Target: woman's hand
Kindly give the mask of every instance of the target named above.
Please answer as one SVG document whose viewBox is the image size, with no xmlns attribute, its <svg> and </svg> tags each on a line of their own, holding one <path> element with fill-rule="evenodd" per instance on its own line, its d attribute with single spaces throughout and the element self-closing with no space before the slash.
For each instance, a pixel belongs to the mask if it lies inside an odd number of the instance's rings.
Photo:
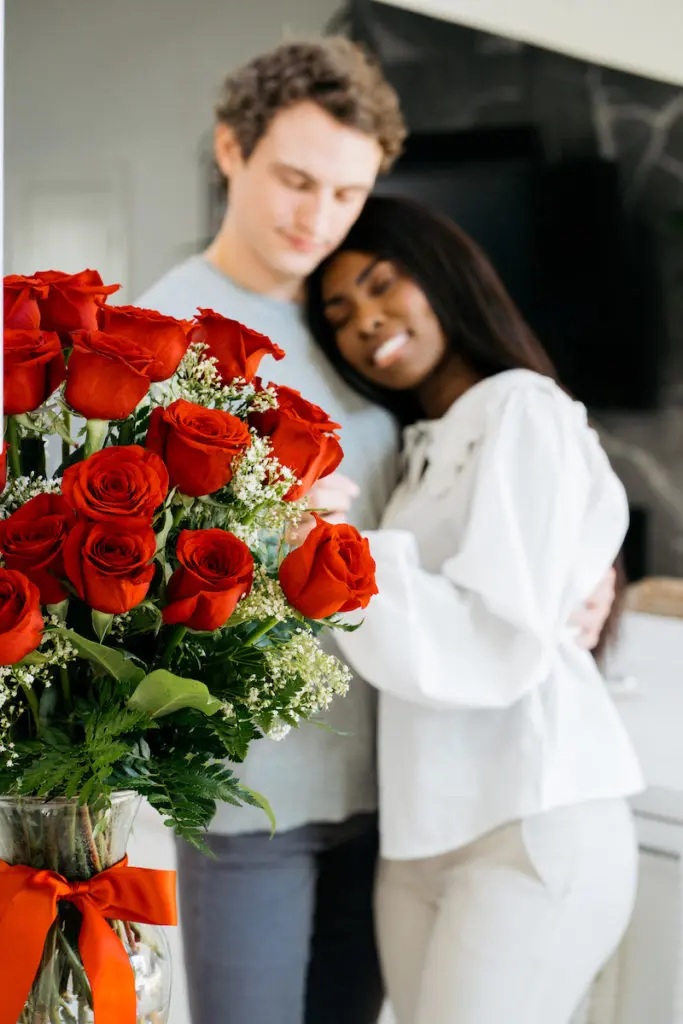
<svg viewBox="0 0 683 1024">
<path fill-rule="evenodd" d="M 570 625 L 577 629 L 577 635 L 576 640 L 579 645 L 587 650 L 593 650 L 597 645 L 604 625 L 607 619 L 615 599 L 616 591 L 616 571 L 612 567 L 603 578 L 594 592 L 590 595 L 585 604 L 575 611 L 570 619 Z"/>
<path fill-rule="evenodd" d="M 360 491 L 358 485 L 349 478 L 340 473 L 335 472 L 317 482 L 308 493 L 309 507 L 317 512 L 319 516 L 328 522 L 335 524 L 347 522 L 350 509 L 354 499 L 358 497 Z M 287 542 L 294 547 L 301 545 L 315 525 L 315 520 L 312 514 L 306 514 L 298 525 L 290 530 L 287 535 Z"/>
</svg>

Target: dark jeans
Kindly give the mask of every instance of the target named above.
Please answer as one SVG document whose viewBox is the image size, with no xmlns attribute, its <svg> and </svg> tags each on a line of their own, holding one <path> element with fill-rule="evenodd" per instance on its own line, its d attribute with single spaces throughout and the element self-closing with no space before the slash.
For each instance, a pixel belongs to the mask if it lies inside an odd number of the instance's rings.
<svg viewBox="0 0 683 1024">
<path fill-rule="evenodd" d="M 381 1008 L 383 994 L 374 936 L 372 903 L 377 844 L 377 823 L 374 815 L 361 815 L 338 825 L 308 825 L 270 838 L 265 834 L 208 837 L 215 861 L 178 842 L 178 881 L 192 1024 L 375 1024 Z"/>
</svg>

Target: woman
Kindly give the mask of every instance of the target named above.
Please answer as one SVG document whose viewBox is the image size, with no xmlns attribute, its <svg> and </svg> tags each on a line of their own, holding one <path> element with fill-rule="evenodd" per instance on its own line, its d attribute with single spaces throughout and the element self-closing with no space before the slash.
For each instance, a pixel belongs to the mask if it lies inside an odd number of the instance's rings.
<svg viewBox="0 0 683 1024">
<path fill-rule="evenodd" d="M 341 247 L 310 280 L 308 311 L 313 333 L 340 374 L 359 391 L 392 410 L 404 425 L 404 475 L 379 530 L 370 534 L 380 592 L 367 611 L 362 629 L 341 635 L 340 645 L 354 668 L 381 691 L 379 751 L 382 858 L 376 892 L 377 926 L 386 984 L 399 1024 L 566 1024 L 595 974 L 617 946 L 631 914 L 636 882 L 636 841 L 625 797 L 643 788 L 638 764 L 595 662 L 565 624 L 617 557 L 628 524 L 625 494 L 585 417 L 585 410 L 558 385 L 551 362 L 522 319 L 483 252 L 451 222 L 409 200 L 373 198 Z"/>
</svg>

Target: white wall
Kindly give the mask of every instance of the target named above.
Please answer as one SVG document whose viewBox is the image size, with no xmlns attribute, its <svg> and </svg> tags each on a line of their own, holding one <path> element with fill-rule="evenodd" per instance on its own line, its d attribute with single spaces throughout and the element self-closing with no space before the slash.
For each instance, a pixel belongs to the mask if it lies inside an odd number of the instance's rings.
<svg viewBox="0 0 683 1024">
<path fill-rule="evenodd" d="M 115 277 L 125 277 L 126 295 L 130 300 L 172 263 L 184 257 L 205 234 L 200 147 L 211 125 L 216 87 L 225 73 L 255 53 L 278 43 L 285 32 L 297 36 L 318 34 L 340 3 L 336 0 L 22 0 L 6 0 L 5 240 L 7 273 L 37 270 L 30 260 L 56 262 L 59 255 L 62 270 L 76 269 L 84 249 L 90 254 L 87 261 Z"/>
<path fill-rule="evenodd" d="M 451 20 L 492 33 L 517 39 L 592 62 L 677 84 L 683 84 L 683 0 L 379 0 L 388 4 Z"/>
</svg>

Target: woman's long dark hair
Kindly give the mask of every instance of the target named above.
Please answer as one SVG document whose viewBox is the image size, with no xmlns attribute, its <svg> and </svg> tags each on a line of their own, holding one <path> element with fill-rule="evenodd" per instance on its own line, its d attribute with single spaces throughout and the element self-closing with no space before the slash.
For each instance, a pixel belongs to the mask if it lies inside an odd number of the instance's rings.
<svg viewBox="0 0 683 1024">
<path fill-rule="evenodd" d="M 352 251 L 389 261 L 418 284 L 426 296 L 453 351 L 467 367 L 483 378 L 511 369 L 529 369 L 559 382 L 554 365 L 515 305 L 488 258 L 475 242 L 448 218 L 411 199 L 373 196 L 369 198 L 359 218 L 339 247 L 309 278 L 307 287 L 306 312 L 312 335 L 341 377 L 357 392 L 393 413 L 404 426 L 423 415 L 414 394 L 379 387 L 354 371 L 340 355 L 333 328 L 325 316 L 322 298 L 322 279 L 327 267 L 339 252 Z M 616 633 L 624 578 L 620 558 L 617 562 L 617 596 L 594 653 L 598 658 Z"/>
<path fill-rule="evenodd" d="M 307 292 L 307 315 L 312 334 L 338 372 L 355 390 L 391 411 L 404 426 L 421 415 L 414 394 L 381 388 L 356 373 L 340 356 L 333 330 L 325 316 L 322 300 L 322 278 L 329 263 L 341 251 L 361 252 L 389 261 L 418 284 L 425 294 L 454 353 L 479 377 L 488 377 L 505 370 L 520 368 L 532 370 L 558 380 L 554 366 L 513 302 L 488 258 L 472 239 L 447 218 L 411 199 L 372 196 L 341 246 L 309 278 Z"/>
</svg>

